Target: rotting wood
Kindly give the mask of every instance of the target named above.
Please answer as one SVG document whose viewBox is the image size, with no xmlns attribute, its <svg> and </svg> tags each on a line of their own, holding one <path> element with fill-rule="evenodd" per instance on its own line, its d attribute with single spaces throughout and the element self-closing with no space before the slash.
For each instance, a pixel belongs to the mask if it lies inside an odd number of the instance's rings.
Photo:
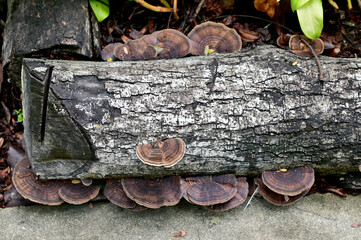
<svg viewBox="0 0 361 240">
<path fill-rule="evenodd" d="M 255 174 L 264 171 L 308 165 L 312 166 L 316 172 L 337 173 L 357 171 L 361 160 L 361 59 L 320 58 L 325 80 L 322 85 L 318 80 L 317 67 L 313 59 L 305 59 L 271 46 L 259 46 L 233 54 L 213 54 L 209 56 L 139 62 L 74 62 L 25 59 L 23 70 L 23 98 L 25 129 L 28 153 L 36 173 L 42 178 L 116 178 L 130 176 L 198 175 L 203 174 L 232 173 L 239 175 Z M 186 145 L 186 151 L 183 159 L 173 167 L 168 168 L 145 165 L 136 157 L 136 145 L 174 137 L 181 137 Z M 48 66 L 54 66 L 51 80 L 44 143 L 40 142 L 40 114 L 43 84 L 42 80 Z"/>
</svg>

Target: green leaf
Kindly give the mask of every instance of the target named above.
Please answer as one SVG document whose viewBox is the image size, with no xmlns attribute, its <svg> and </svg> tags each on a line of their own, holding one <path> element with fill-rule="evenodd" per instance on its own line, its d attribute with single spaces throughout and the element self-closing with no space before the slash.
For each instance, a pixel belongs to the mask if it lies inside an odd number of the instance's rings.
<svg viewBox="0 0 361 240">
<path fill-rule="evenodd" d="M 291 7 L 293 12 L 301 7 L 305 4 L 311 0 L 291 0 Z"/>
<path fill-rule="evenodd" d="M 101 22 L 106 18 L 109 16 L 109 0 L 89 0 L 90 5 L 98 21 Z"/>
<path fill-rule="evenodd" d="M 302 30 L 303 32 L 307 37 L 311 39 L 318 38 L 321 34 L 323 26 L 323 14 L 322 1 L 320 0 L 309 0 L 309 2 L 305 4 L 297 10 L 298 19 Z"/>
</svg>

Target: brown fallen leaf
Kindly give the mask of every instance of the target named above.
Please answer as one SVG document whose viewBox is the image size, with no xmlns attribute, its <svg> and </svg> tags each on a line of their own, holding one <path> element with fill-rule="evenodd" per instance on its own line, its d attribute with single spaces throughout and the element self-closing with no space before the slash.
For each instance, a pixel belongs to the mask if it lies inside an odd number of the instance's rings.
<svg viewBox="0 0 361 240">
<path fill-rule="evenodd" d="M 254 3 L 255 8 L 259 11 L 264 12 L 271 18 L 273 18 L 275 14 L 275 8 L 279 6 L 279 2 L 276 0 L 255 0 Z"/>
<path fill-rule="evenodd" d="M 182 231 L 179 232 L 174 234 L 173 237 L 179 238 L 180 237 L 184 237 L 186 234 L 186 232 L 182 230 Z"/>
<path fill-rule="evenodd" d="M 351 224 L 351 227 L 354 228 L 360 228 L 361 226 L 361 224 Z"/>
</svg>

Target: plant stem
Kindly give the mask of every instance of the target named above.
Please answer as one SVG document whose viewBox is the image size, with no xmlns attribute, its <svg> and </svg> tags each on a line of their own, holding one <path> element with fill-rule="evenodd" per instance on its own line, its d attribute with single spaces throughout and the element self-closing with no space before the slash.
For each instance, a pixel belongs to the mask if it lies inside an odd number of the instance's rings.
<svg viewBox="0 0 361 240">
<path fill-rule="evenodd" d="M 179 20 L 179 16 L 177 14 L 177 0 L 174 0 L 173 3 L 173 12 L 175 20 Z"/>
<path fill-rule="evenodd" d="M 167 1 L 165 0 L 159 0 L 165 7 L 170 8 L 171 8 L 171 7 Z"/>
<path fill-rule="evenodd" d="M 135 2 L 139 3 L 139 4 L 148 9 L 156 12 L 171 12 L 174 10 L 171 8 L 169 8 L 157 6 L 152 5 L 148 3 L 143 0 L 135 0 Z"/>
</svg>

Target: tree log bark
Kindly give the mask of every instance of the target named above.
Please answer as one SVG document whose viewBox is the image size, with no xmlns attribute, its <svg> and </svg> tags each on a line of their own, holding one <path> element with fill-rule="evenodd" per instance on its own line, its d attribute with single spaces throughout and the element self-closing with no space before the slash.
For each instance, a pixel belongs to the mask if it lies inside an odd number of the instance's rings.
<svg viewBox="0 0 361 240">
<path fill-rule="evenodd" d="M 116 178 L 130 176 L 194 175 L 201 174 L 234 173 L 240 175 L 256 174 L 266 170 L 309 165 L 323 173 L 356 172 L 361 161 L 361 60 L 320 57 L 325 80 L 322 84 L 318 79 L 318 73 L 314 59 L 305 59 L 271 46 L 260 46 L 233 54 L 213 54 L 209 56 L 139 62 L 75 62 L 26 59 L 23 64 L 23 101 L 25 120 L 25 131 L 28 153 L 36 173 L 42 178 Z M 168 168 L 145 165 L 136 156 L 136 145 L 179 136 L 186 142 L 186 151 L 183 159 L 173 167 Z M 44 83 L 44 76 L 48 66 L 53 66 L 47 109 L 44 140 L 40 141 Z"/>
<path fill-rule="evenodd" d="M 47 53 L 76 55 L 85 59 L 96 55 L 100 53 L 100 40 L 99 27 L 97 22 L 91 11 L 88 11 L 89 7 L 88 0 L 47 1 L 34 0 L 30 1 L 24 0 L 8 0 L 8 11 L 4 35 L 4 42 L 2 50 L 4 72 L 6 70 L 8 77 L 20 87 L 20 75 L 22 58 Z"/>
</svg>

